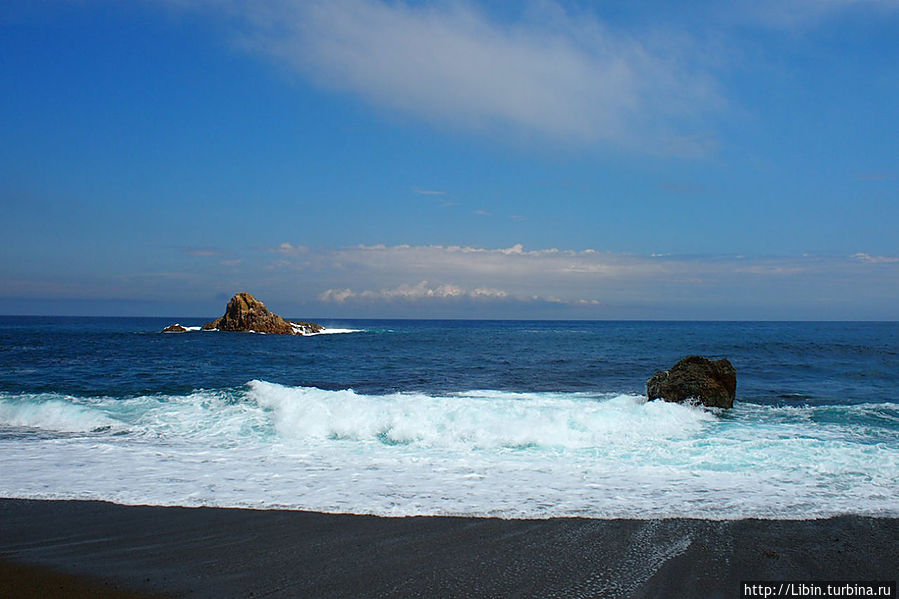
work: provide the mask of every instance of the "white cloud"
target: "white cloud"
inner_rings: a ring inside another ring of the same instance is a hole
[[[436,195],[441,196],[446,195],[447,191],[439,190],[424,189],[416,187],[412,189],[414,193],[422,195]]]
[[[590,249],[578,251],[554,248],[526,250],[522,244],[517,243],[505,248],[484,248],[469,246],[444,246],[440,245],[414,246],[363,245],[329,251],[326,259],[340,265],[342,269],[354,272],[369,272],[387,276],[399,273],[431,279],[436,272],[444,280],[475,281],[478,285],[487,284],[494,280],[508,280],[519,284],[523,282],[545,282],[556,279],[575,279],[580,275],[589,280],[599,274],[625,277],[635,274],[645,274],[665,268],[645,258]]]
[[[838,256],[816,255],[781,256],[664,254],[640,255],[597,250],[558,248],[530,249],[519,243],[497,248],[435,245],[363,245],[339,248],[312,247],[296,253],[298,246],[292,243],[245,253],[240,264],[219,264],[220,259],[189,261],[185,271],[112,273],[93,279],[73,275],[69,283],[53,287],[39,280],[7,281],[0,298],[55,297],[117,297],[140,301],[155,300],[165,302],[179,292],[195,299],[220,291],[229,295],[240,289],[249,290],[273,305],[284,305],[292,316],[310,315],[375,317],[608,318],[779,318],[896,319],[899,302],[899,256],[860,252]]]
[[[861,262],[876,264],[891,263],[899,263],[899,257],[887,256],[873,256],[863,252],[859,252],[852,255],[851,257]]]
[[[452,284],[433,285],[426,281],[413,285],[402,284],[396,287],[376,290],[329,289],[319,294],[318,299],[326,303],[343,304],[349,302],[390,302],[397,301],[418,302],[432,300],[442,301],[465,300],[483,301],[488,300],[502,300],[533,303],[556,304],[565,304],[575,306],[600,306],[599,300],[582,298],[566,299],[554,296],[545,297],[540,295],[522,296],[515,296],[502,289],[479,287],[470,289]]]
[[[508,296],[507,292],[502,290],[486,288],[479,287],[469,292],[470,297],[483,298],[504,298]]]
[[[284,242],[274,248],[270,248],[271,252],[289,256],[303,255],[309,252],[309,248],[303,245],[293,244],[289,242]]]
[[[357,297],[358,293],[354,292],[348,288],[346,289],[329,289],[323,292],[319,296],[319,300],[325,302],[331,302],[342,303],[351,298]]]
[[[466,246],[376,244],[330,249],[315,249],[283,266],[300,285],[316,295],[318,300],[333,305],[382,305],[410,302],[432,305],[490,300],[492,304],[562,305],[583,310],[607,309],[611,306],[649,305],[658,302],[679,306],[705,302],[723,304],[789,297],[817,303],[825,293],[832,295],[835,281],[853,281],[852,285],[866,285],[872,295],[896,296],[891,290],[899,274],[872,271],[872,265],[894,262],[894,258],[860,255],[839,257],[807,256],[766,257],[735,255],[678,256],[669,254],[641,255],[587,249],[577,250],[560,248],[528,249],[521,244],[497,248]]]
[[[454,284],[444,284],[433,286],[426,281],[422,281],[415,285],[403,284],[397,287],[388,289],[356,291],[349,289],[328,289],[319,295],[320,301],[342,303],[351,300],[388,300],[403,300],[412,301],[432,299],[457,299],[461,298],[488,299],[506,298],[508,294],[502,290],[486,288],[479,288],[468,290]]]
[[[729,103],[722,90],[730,67],[745,60],[741,51],[746,25],[787,29],[813,26],[849,14],[891,18],[899,13],[898,0],[739,0],[729,3],[697,2],[660,16],[650,5],[625,10],[633,19],[603,20],[604,3],[580,3],[580,8],[554,0],[532,0],[520,3],[485,3],[486,9],[469,0],[151,0],[178,11],[193,10],[226,21],[239,47],[262,56],[324,88],[357,96],[371,105],[453,130],[475,131],[508,139],[595,145],[660,154],[695,155],[711,152],[717,145],[716,118]]]
[[[262,0],[255,2],[221,0],[199,4],[229,13],[239,25],[242,47],[269,57],[327,88],[356,95],[374,105],[452,128],[494,133],[517,139],[533,137],[567,143],[596,143],[654,152],[702,153],[715,144],[704,121],[725,104],[705,56],[685,34],[645,30],[625,32],[613,29],[588,12],[568,12],[554,1],[532,2],[510,20],[499,20],[464,0],[418,3],[366,0]],[[169,5],[184,6],[179,1],[167,0]]]

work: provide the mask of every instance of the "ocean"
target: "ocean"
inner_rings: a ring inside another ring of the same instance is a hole
[[[602,518],[805,519],[850,514],[899,517],[899,323],[316,320],[334,333],[306,337],[217,332],[159,333],[176,319],[130,318],[0,317],[0,496],[11,498],[98,499],[128,504],[280,508],[381,515],[465,515],[516,518],[585,517]],[[730,411],[644,400],[645,381],[690,353],[730,359],[738,371],[737,400]],[[182,325],[197,326],[209,319],[180,319]]]

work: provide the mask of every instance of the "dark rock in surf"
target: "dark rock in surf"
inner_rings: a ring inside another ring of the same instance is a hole
[[[181,325],[176,323],[164,328],[162,331],[164,333],[180,333],[187,332],[188,329]]]
[[[294,334],[302,335],[306,335],[318,333],[325,329],[324,327],[315,323],[296,321],[287,321],[294,329]]]
[[[671,402],[683,402],[693,399],[708,407],[732,408],[735,396],[736,388],[736,370],[728,359],[711,360],[698,356],[687,356],[669,370],[658,371],[646,382],[648,400],[660,399]]]
[[[202,326],[203,330],[216,330],[298,335],[314,334],[322,331],[324,327],[313,323],[287,321],[281,317],[270,312],[263,303],[255,298],[250,293],[242,292],[235,295],[227,304],[225,314],[221,317]]]

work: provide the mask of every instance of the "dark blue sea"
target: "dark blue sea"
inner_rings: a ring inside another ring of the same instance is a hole
[[[846,513],[899,516],[899,323],[318,320],[331,333],[305,337],[199,331],[163,335],[160,329],[178,319],[0,317],[0,497],[88,498],[140,504],[241,506],[391,515],[454,514],[522,517],[587,516],[591,517],[814,518]],[[690,354],[729,358],[739,373],[735,409],[724,411],[644,400],[646,378]],[[180,319],[181,324],[198,328],[206,319]]]

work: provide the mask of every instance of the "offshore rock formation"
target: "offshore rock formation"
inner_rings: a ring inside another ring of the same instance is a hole
[[[221,317],[203,325],[203,330],[212,330],[253,332],[271,334],[285,334],[298,335],[313,334],[322,331],[324,327],[314,323],[298,322],[287,321],[281,317],[270,312],[263,303],[255,298],[250,293],[242,292],[233,296],[226,306],[225,314]]]
[[[683,402],[690,399],[697,400],[707,407],[731,408],[735,397],[736,387],[736,370],[727,359],[711,360],[698,356],[687,356],[669,370],[656,372],[646,383],[648,400],[661,399],[671,402]]]
[[[164,333],[182,333],[187,331],[188,329],[181,325],[177,323],[168,326],[161,331]]]

